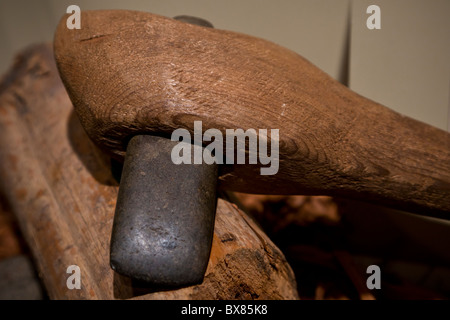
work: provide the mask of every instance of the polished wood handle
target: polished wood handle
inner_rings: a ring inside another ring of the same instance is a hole
[[[91,138],[111,154],[119,157],[123,156],[127,139],[134,134],[153,133],[169,135],[177,128],[185,128],[193,133],[195,121],[202,121],[203,129],[215,128],[224,133],[226,129],[279,129],[279,169],[276,175],[261,175],[259,165],[223,165],[219,183],[223,188],[254,193],[297,194],[324,194],[356,198],[424,214],[450,218],[450,135],[442,130],[401,115],[348,89],[296,53],[270,42],[243,34],[185,24],[171,19],[148,13],[129,11],[84,11],[81,16],[82,26],[81,30],[68,30],[64,16],[56,32],[54,46],[58,68],[81,121]]]

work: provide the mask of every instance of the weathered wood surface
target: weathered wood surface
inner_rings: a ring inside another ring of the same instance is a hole
[[[362,199],[418,213],[450,218],[450,133],[401,115],[350,90],[333,79],[296,53],[269,42],[242,34],[190,25],[148,13],[128,11],[82,11],[82,30],[67,30],[66,25],[67,15],[62,19],[55,36],[55,49],[59,67],[81,120],[88,133],[97,143],[117,156],[123,156],[126,139],[133,134],[146,132],[170,135],[174,129],[183,127],[192,132],[195,119],[203,121],[203,129],[216,128],[225,133],[225,129],[280,129],[280,168],[275,176],[261,176],[258,165],[238,165],[226,167],[220,178],[221,187],[241,192],[274,194],[323,194]]]
[[[109,266],[109,244],[118,185],[111,173],[109,158],[94,145],[81,126],[57,72],[51,47],[46,44],[29,49],[18,56],[14,68],[4,77],[0,87],[0,191],[17,217],[26,240],[30,247],[50,298],[55,299],[119,299],[126,298],[149,299],[297,299],[296,283],[292,270],[285,260],[283,255],[252,220],[234,205],[225,199],[218,199],[214,236],[211,255],[204,282],[200,285],[171,291],[155,292],[133,285],[130,280],[114,273]],[[69,265],[78,265],[81,270],[81,290],[69,290],[66,285],[67,276],[66,270]]]

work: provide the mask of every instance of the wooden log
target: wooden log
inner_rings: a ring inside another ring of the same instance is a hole
[[[118,156],[123,156],[126,139],[135,134],[149,133],[170,134],[176,129],[182,127],[194,133],[194,121],[202,121],[202,130],[217,128],[224,134],[226,129],[279,129],[279,169],[276,175],[260,175],[260,166],[252,164],[227,166],[220,177],[221,186],[230,190],[251,193],[332,195],[370,201],[400,209],[450,219],[450,133],[399,114],[384,106],[359,95],[336,81],[298,54],[268,41],[238,33],[184,24],[178,21],[145,12],[110,10],[110,11],[82,11],[83,29],[69,31],[66,26],[67,15],[62,18],[55,36],[55,54],[62,77],[83,124],[91,138],[105,149]]]
[[[26,50],[17,57],[13,69],[4,77],[0,87],[0,190],[18,219],[22,231],[29,245],[50,298],[55,299],[122,299],[126,298],[149,299],[297,299],[296,282],[293,272],[280,251],[250,218],[224,197],[218,199],[212,250],[204,281],[199,285],[171,291],[156,292],[149,288],[141,287],[113,272],[109,265],[109,243],[118,188],[118,184],[112,175],[110,159],[92,143],[86,134],[73,110],[70,100],[58,75],[50,45],[39,45]],[[79,265],[81,273],[81,289],[69,290],[66,284],[69,275],[65,272],[70,265]]]

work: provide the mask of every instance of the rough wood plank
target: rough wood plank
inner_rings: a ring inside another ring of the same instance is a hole
[[[226,167],[221,177],[221,186],[230,190],[253,193],[300,194],[323,194],[362,199],[418,213],[450,218],[450,134],[446,132],[399,114],[350,90],[333,79],[296,53],[264,40],[237,33],[189,25],[150,13],[117,10],[113,11],[82,11],[82,30],[67,30],[66,25],[67,16],[63,17],[56,33],[55,46],[59,68],[84,127],[97,143],[119,157],[124,155],[125,140],[133,134],[145,132],[170,135],[176,128],[185,127],[192,133],[195,119],[203,121],[203,130],[217,128],[224,134],[226,129],[280,129],[280,167],[277,175],[262,176],[257,165],[238,165]]]
[[[18,56],[14,67],[0,85],[0,191],[9,202],[33,254],[50,298],[55,299],[122,299],[126,298],[157,299],[297,299],[296,282],[292,271],[283,255],[251,219],[226,199],[219,199],[212,251],[204,282],[200,285],[173,291],[152,292],[147,288],[141,288],[113,272],[109,266],[109,242],[118,187],[111,173],[109,158],[92,143],[81,126],[57,72],[51,47],[46,44],[29,49]],[[81,290],[70,290],[66,287],[67,267],[74,264],[81,268]]]

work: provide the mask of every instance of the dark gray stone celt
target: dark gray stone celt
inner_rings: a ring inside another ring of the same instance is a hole
[[[214,224],[216,204],[216,187],[219,167],[215,164],[173,164],[171,157],[172,148],[179,143],[163,137],[148,135],[137,135],[129,141],[120,184],[114,220],[110,250],[110,264],[115,271],[130,278],[159,286],[177,287],[201,283],[209,260]]]

